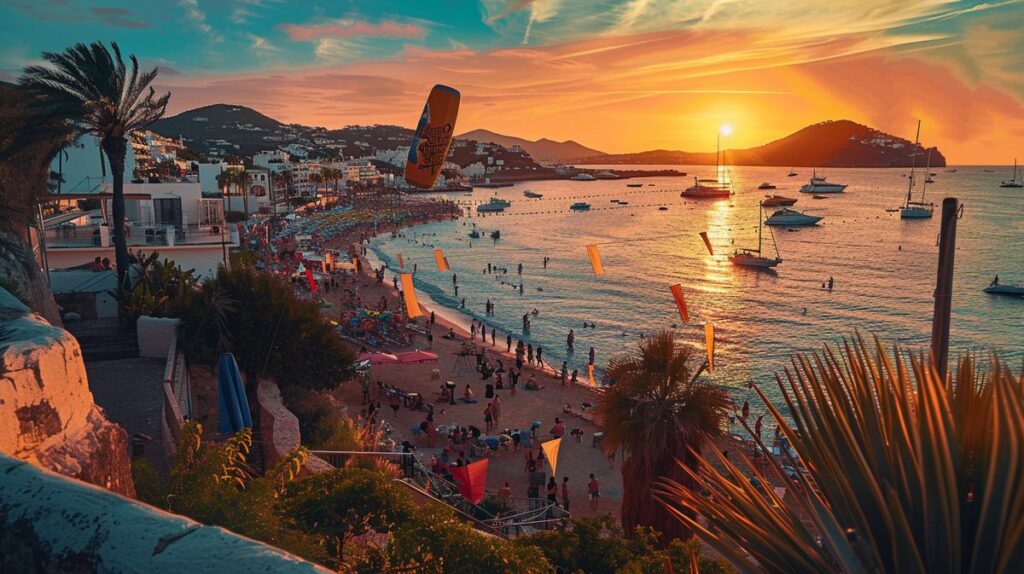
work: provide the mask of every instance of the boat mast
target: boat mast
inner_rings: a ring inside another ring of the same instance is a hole
[[[758,256],[760,257],[762,253],[762,234],[763,212],[763,208],[762,203],[759,202],[759,215],[758,238]]]
[[[917,123],[917,129],[915,138],[914,149],[912,155],[912,169],[909,177],[907,198],[906,202],[908,206],[912,199],[912,191],[914,184],[917,151],[919,143],[921,120],[919,119]]]

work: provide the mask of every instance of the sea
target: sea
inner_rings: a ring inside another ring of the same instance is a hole
[[[1024,281],[1024,189],[999,188],[1012,168],[975,166],[937,169],[924,198],[937,204],[933,219],[902,221],[897,210],[907,195],[909,169],[830,169],[817,171],[831,182],[848,184],[847,192],[816,199],[797,190],[811,177],[811,170],[768,167],[731,167],[720,175],[731,178],[736,194],[729,200],[685,200],[679,193],[697,177],[714,177],[714,166],[591,166],[586,168],[679,169],[690,176],[587,181],[530,181],[499,189],[476,188],[471,194],[435,194],[463,205],[466,218],[415,226],[396,236],[380,236],[369,247],[391,269],[397,271],[400,252],[422,298],[453,313],[482,320],[503,334],[543,347],[545,360],[559,367],[564,360],[585,379],[589,348],[594,347],[598,374],[612,356],[628,351],[643,337],[668,328],[696,349],[695,368],[704,354],[704,324],[713,323],[716,335],[714,366],[708,380],[731,389],[735,400],[757,402],[748,384],[758,382],[773,402],[782,402],[774,378],[792,366],[793,354],[817,352],[859,335],[908,352],[926,352],[930,339],[942,199],[955,196],[964,204],[957,226],[950,357],[975,352],[984,366],[995,352],[1018,371],[1024,360],[1024,298],[995,297],[982,291],[998,275],[1001,283]],[[759,202],[768,193],[799,199],[794,209],[825,218],[815,227],[764,227],[762,247],[768,256],[778,252],[783,262],[770,272],[732,266],[727,257],[738,247],[757,247]],[[475,208],[495,196],[512,203],[503,213],[479,215]],[[681,284],[689,311],[689,323],[683,322],[669,288]],[[588,244],[598,244],[605,274],[596,276],[585,252]],[[441,248],[453,271],[438,272],[433,249]],[[522,330],[522,316],[537,310],[528,333]],[[924,172],[918,169],[914,200],[919,200]],[[566,350],[568,330],[575,332],[575,352]],[[707,232],[715,254],[710,254],[698,233]],[[570,211],[575,202],[589,202],[590,211]],[[775,191],[758,190],[762,181],[777,185]],[[484,313],[488,299],[496,306],[494,315]],[[536,200],[524,197],[526,189],[544,196]]]

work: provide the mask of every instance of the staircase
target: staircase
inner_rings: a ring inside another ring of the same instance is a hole
[[[65,323],[65,327],[78,341],[81,347],[84,361],[88,362],[132,358],[140,356],[135,332],[125,326],[116,318],[104,318]]]

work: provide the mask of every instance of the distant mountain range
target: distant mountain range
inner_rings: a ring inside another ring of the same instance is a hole
[[[507,148],[518,145],[537,161],[548,162],[564,162],[573,158],[590,157],[600,157],[606,155],[602,152],[582,145],[572,140],[560,142],[544,138],[532,141],[521,138],[499,134],[485,129],[477,129],[455,137],[455,138],[476,141],[482,143],[494,143]]]
[[[250,156],[264,150],[285,149],[294,156],[316,158],[363,157],[408,146],[413,130],[393,125],[349,126],[337,130],[282,123],[245,106],[217,104],[191,110],[159,120],[149,128],[163,136],[184,139],[187,147],[205,156]],[[915,149],[912,142],[848,120],[824,122],[807,127],[781,139],[753,148],[724,151],[725,162],[734,165],[797,167],[908,167],[914,160]],[[518,145],[534,160],[549,163],[602,164],[665,164],[706,165],[716,163],[715,153],[659,150],[625,154],[607,154],[572,141],[559,142],[544,138],[534,141],[479,129],[456,136],[461,140],[495,144],[507,148]],[[917,165],[923,165],[930,150],[932,167],[944,167],[947,161],[938,149],[917,146]],[[468,150],[463,150],[460,164],[476,160]]]
[[[725,162],[732,165],[794,167],[910,167],[915,160],[918,166],[924,166],[929,150],[931,167],[944,167],[947,161],[937,148],[915,147],[912,142],[848,120],[824,122],[807,127],[783,138],[755,148],[728,150],[723,151]],[[714,152],[692,152],[665,150],[654,150],[627,154],[607,154],[576,158],[572,162],[578,164],[656,164],[715,165],[716,159]]]

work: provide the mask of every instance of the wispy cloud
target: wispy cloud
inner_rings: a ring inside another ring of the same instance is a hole
[[[425,35],[426,30],[419,25],[385,20],[376,24],[363,21],[347,20],[334,23],[301,25],[297,24],[283,24],[278,27],[285,32],[292,41],[309,42],[326,38],[374,37],[400,39],[419,39]]]
[[[119,7],[93,7],[92,12],[109,25],[117,27],[130,28],[147,28],[151,26],[151,22],[137,17],[128,9]]]
[[[215,33],[213,27],[208,23],[206,12],[201,9],[198,0],[179,0],[178,4],[183,9],[186,20],[190,22],[192,26],[215,41],[223,40]]]

